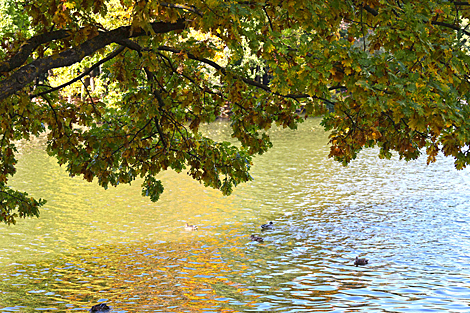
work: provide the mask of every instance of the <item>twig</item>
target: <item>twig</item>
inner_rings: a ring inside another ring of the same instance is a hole
[[[123,46],[121,46],[103,59],[98,62],[85,71],[80,75],[73,79],[61,85],[40,93],[32,95],[29,97],[34,98],[39,97],[44,95],[61,89],[71,84],[80,80],[85,76],[98,67],[102,64],[112,59],[124,50],[126,48]]]

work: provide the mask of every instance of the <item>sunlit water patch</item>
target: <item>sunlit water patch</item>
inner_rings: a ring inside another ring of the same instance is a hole
[[[397,160],[378,160],[376,150],[367,150],[347,168],[328,159],[327,137],[315,120],[307,120],[298,131],[278,130],[271,132],[275,147],[267,154],[256,158],[252,174],[254,181],[238,187],[232,196],[224,197],[217,191],[205,189],[185,176],[169,172],[161,175],[166,189],[161,201],[153,203],[141,197],[139,183],[106,190],[77,178],[71,178],[44,153],[40,144],[23,147],[18,172],[12,185],[49,201],[38,219],[20,220],[17,226],[0,226],[0,312],[66,312],[85,311],[98,302],[106,302],[117,312],[418,312],[470,312],[470,235],[468,205],[470,197],[469,170],[455,171],[451,159],[440,158],[437,163],[427,166],[424,159],[408,163]],[[217,139],[230,138],[227,127],[222,123],[206,131]],[[362,267],[354,267],[355,256],[367,257],[371,263]],[[198,231],[186,232],[183,226],[186,222],[200,226]],[[252,233],[264,237],[264,243],[252,242],[249,237]],[[274,221],[274,229],[262,231],[259,225]]]

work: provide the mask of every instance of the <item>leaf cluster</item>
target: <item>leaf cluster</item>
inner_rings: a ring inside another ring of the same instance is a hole
[[[0,60],[0,191],[4,222],[13,223],[15,217],[35,215],[43,200],[27,200],[26,194],[9,189],[8,180],[15,172],[15,141],[46,133],[48,140],[47,151],[66,167],[71,176],[79,175],[90,182],[95,179],[105,188],[142,179],[142,194],[156,201],[164,189],[156,174],[168,169],[186,173],[206,186],[216,188],[228,195],[236,185],[251,180],[249,172],[253,156],[266,152],[272,145],[267,131],[274,125],[295,129],[305,116],[321,116],[323,125],[330,133],[330,156],[346,165],[365,147],[379,146],[379,157],[389,158],[394,150],[405,160],[415,159],[424,153],[432,163],[440,152],[455,159],[455,166],[460,169],[469,164],[470,128],[466,122],[469,118],[470,74],[467,41],[470,3],[465,2],[433,0],[412,2],[372,0],[284,1],[223,1],[83,0],[24,1],[22,11],[8,11],[12,19],[27,21],[28,31],[16,36],[10,31],[4,33],[4,52]],[[222,111],[230,111],[231,134],[239,143],[218,142],[201,132],[200,125],[216,121]],[[85,79],[100,68],[95,93],[83,84]],[[15,30],[12,23],[6,29]]]

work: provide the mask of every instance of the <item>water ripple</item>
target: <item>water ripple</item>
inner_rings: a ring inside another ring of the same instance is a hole
[[[427,166],[424,159],[406,163],[397,159],[379,160],[375,149],[366,150],[348,167],[343,167],[328,159],[327,135],[319,129],[318,121],[308,120],[297,132],[275,130],[270,133],[274,143],[273,151],[256,159],[252,174],[255,180],[238,188],[231,197],[223,197],[216,191],[206,189],[184,176],[169,172],[161,176],[167,190],[157,204],[140,197],[139,184],[105,191],[95,185],[69,178],[39,147],[25,147],[20,158],[16,187],[50,200],[40,219],[22,221],[14,227],[0,226],[0,312],[87,311],[95,303],[108,302],[114,312],[470,312],[470,217],[468,213],[470,193],[470,171],[454,171],[451,159],[440,158],[437,163]],[[231,134],[223,124],[207,131],[216,138],[229,138]],[[367,266],[357,267],[352,263],[357,255],[371,260]],[[197,232],[185,232],[183,226],[186,222],[200,226]],[[259,226],[269,221],[275,221],[273,230],[262,231]],[[264,243],[250,242],[250,234],[262,235]]]

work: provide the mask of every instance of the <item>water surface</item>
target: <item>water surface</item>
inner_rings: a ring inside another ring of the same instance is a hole
[[[441,312],[470,312],[470,232],[469,221],[470,178],[468,170],[455,171],[451,159],[440,158],[437,163],[427,166],[424,159],[411,162],[377,159],[377,150],[367,150],[347,168],[328,159],[327,137],[316,120],[307,120],[297,131],[277,130],[271,132],[275,148],[266,154],[256,158],[252,173],[254,181],[237,187],[232,197],[223,197],[218,191],[204,188],[186,175],[169,172],[160,175],[166,189],[158,204],[141,197],[139,183],[105,190],[80,178],[71,178],[44,152],[40,141],[21,148],[18,173],[11,184],[48,201],[39,219],[20,220],[16,226],[0,226],[0,312],[85,311],[98,302],[106,302],[117,312]],[[215,138],[229,138],[228,126],[221,122],[206,130]],[[352,262],[357,255],[370,259],[369,266],[355,267]],[[186,222],[200,226],[198,232],[185,232],[183,226]],[[259,225],[274,220],[275,229],[261,232]],[[263,235],[265,243],[254,243],[249,240],[251,234]]]

